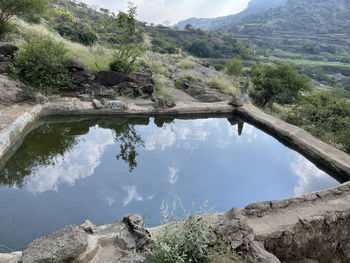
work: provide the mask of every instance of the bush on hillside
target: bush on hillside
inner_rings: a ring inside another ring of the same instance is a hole
[[[227,64],[226,69],[228,74],[232,76],[240,76],[242,75],[243,65],[242,60],[238,58],[234,58]]]
[[[275,66],[264,64],[254,66],[252,73],[252,81],[254,84],[254,89],[251,95],[254,102],[257,106],[265,107],[268,105],[272,106],[274,102],[276,102],[282,105],[287,104],[292,104],[297,102],[305,92],[311,90],[311,83],[309,78],[305,75],[301,75],[288,64],[283,64]]]
[[[16,16],[21,17],[34,18],[38,20],[41,14],[44,13],[47,7],[47,0],[0,0],[0,36],[7,32],[9,28],[8,25],[8,21],[12,18]]]
[[[60,90],[72,85],[70,76],[63,63],[68,59],[68,51],[63,43],[54,41],[53,39],[47,36],[40,36],[33,38],[29,38],[25,43],[21,45],[19,50],[15,54],[15,62],[12,68],[12,72],[24,83],[31,86],[37,90],[46,94],[51,94],[56,93]]]
[[[331,94],[327,92],[320,92],[318,93],[314,93],[304,97],[292,110],[284,119],[289,122],[305,129],[317,137],[340,148],[350,154],[350,104],[347,100]]]

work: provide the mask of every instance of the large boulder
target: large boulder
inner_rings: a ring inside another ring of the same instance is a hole
[[[128,78],[121,73],[112,71],[101,71],[96,73],[95,72],[96,78],[96,80],[101,84],[105,86],[109,86],[110,87],[115,86],[123,82]]]
[[[227,101],[231,99],[232,97],[228,95],[222,93],[217,90],[212,88],[204,87],[197,85],[191,85],[186,89],[184,90],[185,92],[193,97],[199,101],[204,102],[216,102]]]
[[[24,84],[18,81],[12,79],[7,76],[3,75],[0,75],[0,103],[6,104],[17,103],[25,101],[29,97],[29,93],[28,90]]]
[[[78,85],[76,86],[84,85],[82,84],[89,82],[87,81],[93,80],[94,76],[94,73],[92,71],[86,70],[80,70],[82,71],[78,71],[72,72],[72,80],[73,84]]]
[[[68,70],[72,72],[81,71],[85,70],[85,64],[79,60],[74,58],[72,59],[71,59],[65,62],[64,65]]]
[[[13,58],[15,52],[19,50],[19,47],[13,44],[9,43],[3,43],[1,44],[0,45],[0,55],[4,56],[8,56]]]
[[[88,243],[88,234],[81,228],[75,225],[69,225],[47,236],[37,239],[30,243],[26,249],[23,252],[22,263],[44,263],[59,262],[64,263],[73,261],[75,259],[86,250]]]

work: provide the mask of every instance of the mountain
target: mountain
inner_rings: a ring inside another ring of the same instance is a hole
[[[191,24],[195,28],[199,28],[205,30],[218,30],[232,25],[251,15],[253,15],[266,10],[272,8],[285,4],[288,0],[252,0],[248,5],[246,9],[238,14],[215,18],[191,18],[181,21],[173,26],[183,30],[187,24]]]

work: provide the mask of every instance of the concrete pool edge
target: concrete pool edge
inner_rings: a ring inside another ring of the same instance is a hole
[[[345,182],[350,179],[350,156],[343,152],[315,138],[305,131],[266,114],[248,102],[241,107],[230,107],[227,102],[211,103],[179,102],[175,108],[160,110],[156,110],[151,103],[137,104],[129,103],[127,109],[96,109],[92,102],[86,102],[73,98],[62,98],[55,101],[40,105],[15,105],[11,107],[17,107],[14,114],[10,115],[12,108],[1,110],[10,117],[0,128],[0,159],[2,159],[15,143],[23,138],[31,127],[43,116],[58,115],[155,115],[184,115],[232,113],[255,125],[296,150],[303,152],[305,156],[315,160],[320,166],[328,168],[334,173],[339,174],[339,179]],[[335,213],[338,213],[333,221],[350,219],[350,207],[349,196],[350,183],[346,183],[338,187],[298,197],[276,201],[270,201],[252,204],[241,211],[249,222],[260,221],[261,226],[267,222],[269,215],[277,212],[283,214],[286,209],[296,210],[311,206],[322,207],[324,209],[306,209],[304,214],[297,214],[298,218],[292,228],[294,229],[297,223],[307,217],[310,222],[314,219],[322,225]],[[271,244],[272,240],[278,240],[288,235],[284,232],[291,229],[285,230],[278,229],[272,233],[257,235],[257,238],[267,246],[269,250],[274,250],[276,243]],[[288,218],[282,215],[280,225],[284,225]],[[5,255],[0,255],[0,263],[8,261],[1,261]],[[341,207],[336,207],[337,202],[343,204]],[[263,240],[265,236],[269,236],[269,241]],[[339,213],[347,217],[345,219],[338,215]],[[327,214],[327,210],[332,212]]]

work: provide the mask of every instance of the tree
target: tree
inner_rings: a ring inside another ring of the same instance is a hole
[[[283,64],[275,66],[264,64],[255,66],[252,71],[252,81],[255,87],[253,92],[251,94],[254,102],[259,106],[265,107],[268,105],[272,106],[275,101],[281,104],[291,104],[297,102],[300,98],[302,94],[310,90],[311,90],[311,83],[309,78],[305,75],[301,75],[288,64]]]
[[[139,57],[143,54],[145,49],[142,44],[134,44],[135,40],[137,27],[136,12],[137,7],[129,3],[128,11],[127,13],[121,12],[118,15],[116,19],[121,35],[121,43],[117,47],[114,52],[113,56],[114,56],[113,60],[110,65],[110,69],[127,75],[134,69],[134,64],[138,57]]]
[[[186,46],[187,51],[191,53],[191,54],[195,56],[204,58],[207,57],[212,57],[213,55],[213,50],[206,40],[202,40],[198,39],[190,43]]]
[[[243,73],[242,72],[243,67],[242,60],[238,58],[234,58],[227,64],[226,69],[228,74],[234,76],[239,76]]]
[[[191,24],[187,24],[185,27],[185,30],[191,30],[193,26]]]
[[[8,21],[12,18],[16,16],[21,17],[21,16],[34,17],[38,15],[43,14],[47,7],[47,0],[0,0],[0,36],[7,32],[7,27]]]

